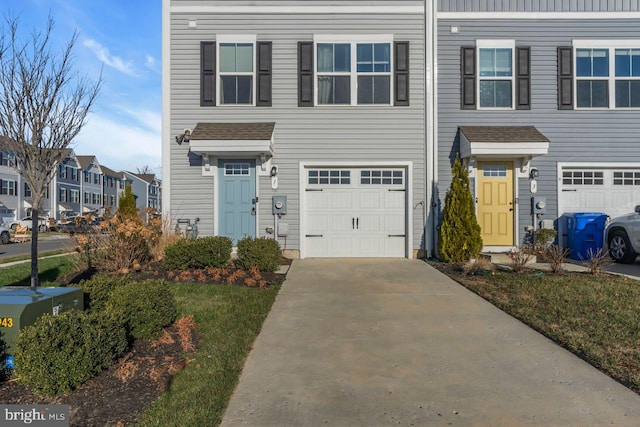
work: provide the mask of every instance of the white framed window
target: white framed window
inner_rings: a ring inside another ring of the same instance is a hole
[[[72,203],[79,203],[80,199],[79,194],[79,192],[80,191],[71,189],[70,192],[70,200],[68,200]]]
[[[600,108],[605,109],[633,109],[640,108],[640,40],[576,40],[572,43],[574,48],[575,90],[575,104],[578,109]]]
[[[59,201],[62,202],[66,202],[67,200],[67,192],[65,188],[60,188],[59,193]]]
[[[86,192],[84,192],[84,203],[86,204],[90,203],[90,193]]]
[[[482,171],[483,177],[487,178],[496,177],[507,177],[507,165],[484,165]]]
[[[515,40],[479,40],[476,42],[477,52],[478,75],[477,96],[479,109],[512,109],[514,105],[514,62]]]
[[[404,185],[404,169],[367,169],[365,170],[361,170],[360,175],[360,183],[364,185]]]
[[[350,36],[318,36],[314,36],[315,62],[315,105],[391,105],[393,52],[392,47],[393,39],[392,35]]]
[[[78,181],[78,169],[76,168],[71,168],[71,174],[72,180],[77,181]]]
[[[1,152],[0,161],[0,165],[5,166],[13,167],[15,164],[15,155],[12,153],[8,151],[3,151]]]
[[[308,169],[308,184],[313,185],[347,185],[351,184],[351,171],[346,169]]]
[[[255,53],[256,39],[255,35],[239,35],[217,36],[217,42],[216,46],[218,59],[216,63],[218,80],[217,86],[219,105],[255,105],[255,81],[256,57]]]
[[[30,188],[28,184],[25,181],[24,186],[24,196],[27,197],[32,197],[32,193]]]
[[[240,175],[249,176],[250,174],[250,167],[249,163],[226,163],[224,166],[224,176]]]
[[[604,172],[601,170],[565,170],[562,174],[562,182],[564,185],[591,186],[599,186],[604,185]]]
[[[613,171],[613,186],[640,186],[640,170],[632,170],[630,171]]]
[[[0,185],[0,194],[13,196],[17,195],[16,192],[16,181],[12,180],[0,180],[1,184]]]

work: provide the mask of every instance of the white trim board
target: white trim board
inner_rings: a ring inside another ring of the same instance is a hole
[[[325,6],[259,6],[251,5],[229,6],[210,6],[185,5],[183,6],[171,6],[171,13],[188,13],[196,14],[200,13],[223,14],[421,14],[425,12],[423,6],[373,6],[369,5],[357,6],[341,6],[337,5]]]
[[[584,20],[601,19],[640,19],[640,11],[636,12],[627,11],[621,12],[505,12],[495,11],[493,12],[441,12],[437,14],[437,20],[450,20],[454,19],[459,20],[542,20],[549,19],[560,20],[565,19],[569,20],[580,19]]]

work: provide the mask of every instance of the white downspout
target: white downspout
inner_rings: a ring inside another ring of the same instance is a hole
[[[435,199],[438,176],[438,153],[437,96],[437,2],[425,0],[425,57],[426,61],[425,74],[426,99],[425,124],[426,160],[426,196],[425,207],[427,211],[427,222],[425,232],[425,247],[427,257],[435,257],[437,245],[438,204]]]

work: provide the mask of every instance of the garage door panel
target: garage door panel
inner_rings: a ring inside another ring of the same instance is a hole
[[[394,175],[398,180],[392,184],[382,184],[382,179],[375,178],[374,171],[370,171],[370,179],[352,179],[348,182],[343,181],[334,185],[322,185],[322,181],[309,178],[304,209],[305,219],[305,256],[314,257],[405,257],[406,241],[405,237],[389,237],[389,235],[404,236],[406,228],[406,197],[404,171],[399,177]],[[349,168],[351,177],[360,177],[361,169]],[[322,176],[320,171],[312,177]]]

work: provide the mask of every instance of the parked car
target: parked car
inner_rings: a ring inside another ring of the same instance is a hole
[[[22,227],[27,226],[27,229],[30,230],[32,229],[32,216],[28,216],[16,221],[12,222],[10,226],[11,230],[15,230],[18,226]],[[38,231],[48,231],[48,218],[44,217],[39,217],[38,226]]]
[[[89,227],[88,221],[85,217],[81,216],[72,216],[65,219],[66,220],[62,220],[57,223],[56,228],[59,232],[68,233],[79,233],[87,231]]]
[[[638,254],[640,254],[640,205],[636,205],[635,212],[620,217],[614,218],[608,223],[604,233],[604,242],[608,249],[610,256],[615,262],[622,263],[630,263],[634,262]]]
[[[0,226],[0,244],[8,244],[10,240],[10,232],[8,228],[3,226]]]

